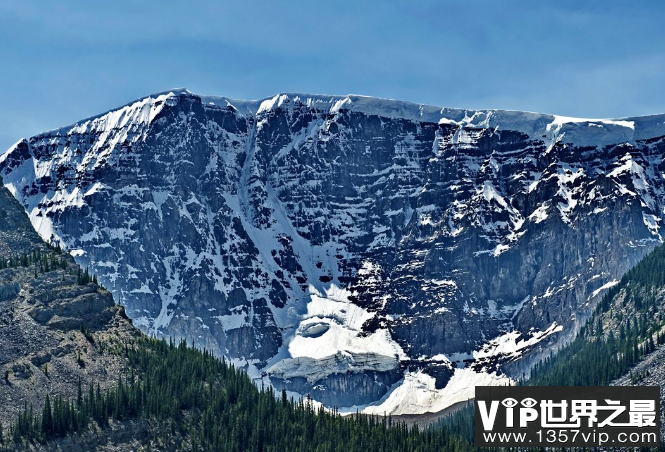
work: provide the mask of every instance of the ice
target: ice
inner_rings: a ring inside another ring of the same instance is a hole
[[[627,142],[633,142],[636,138],[636,131],[638,135],[642,132],[641,122],[639,118],[633,119],[596,119],[574,118],[555,115],[550,123],[546,126],[546,133],[551,143],[561,142],[566,143],[574,143],[579,146],[602,146]]]
[[[570,123],[588,123],[592,125],[601,124],[614,125],[626,128],[635,129],[635,121],[623,120],[601,119],[589,119],[563,116],[555,115],[554,120],[548,127],[558,127]]]
[[[589,300],[595,297],[602,292],[612,287],[613,287],[619,283],[619,282],[620,281],[615,279],[605,284],[599,288],[593,291],[592,294],[588,297],[588,301]]]
[[[380,329],[369,335],[360,334],[364,323],[374,316],[372,314],[349,301],[350,292],[333,284],[322,293],[319,293],[311,287],[310,301],[306,304],[306,311],[299,321],[301,325],[299,332],[292,337],[287,347],[289,357],[307,357],[318,359],[334,356],[340,351],[361,354],[371,354],[387,356],[391,358],[395,356],[406,356],[401,348],[390,336],[386,330]],[[301,334],[306,331],[314,325],[318,325],[320,331],[325,328],[321,335]],[[366,264],[366,271],[372,264]]]
[[[142,284],[140,288],[131,290],[131,293],[138,293],[149,294],[153,294],[152,290],[145,284]]]
[[[348,407],[340,409],[341,414],[353,414],[359,408],[363,413],[379,415],[391,415],[436,413],[459,402],[467,401],[475,398],[475,386],[496,386],[513,384],[514,382],[508,377],[494,373],[476,372],[468,368],[455,368],[453,375],[444,388],[436,390],[434,378],[421,371],[413,372],[406,372],[403,379],[391,388],[387,395],[375,404],[357,407]]]
[[[453,288],[457,288],[457,283],[453,280],[436,280],[432,279],[434,280],[430,280],[431,283],[438,286],[449,286]]]
[[[494,199],[498,204],[504,208],[508,208],[508,205],[505,200],[502,196],[498,194],[491,181],[485,181],[483,188],[483,195],[484,199],[488,202]]]
[[[656,236],[660,237],[659,232],[660,227],[659,225],[661,218],[656,216],[652,214],[648,214],[645,212],[643,212],[643,219],[644,223],[652,234]]]
[[[497,245],[493,252],[494,257],[497,257],[504,252],[510,249],[511,248],[507,245],[503,244],[498,244],[500,245]]]
[[[204,110],[232,112],[249,125],[245,131],[229,132],[212,120],[199,124],[210,141],[223,136],[226,144],[217,146],[201,165],[202,177],[213,178],[218,172],[233,180],[233,187],[220,189],[214,209],[204,197],[175,186],[178,177],[172,176],[156,189],[139,173],[122,175],[122,182],[107,181],[108,186],[95,181],[93,175],[127,158],[138,168],[145,162],[136,143],[147,138],[149,127],[159,119],[164,109],[193,94],[184,89],[155,94],[71,126],[18,142],[0,160],[7,161],[19,147],[32,153],[2,175],[4,183],[25,207],[36,230],[47,239],[59,238],[58,214],[82,211],[101,198],[136,211],[136,218],[176,219],[196,228],[205,242],[201,250],[177,245],[166,256],[150,255],[152,266],[138,271],[123,261],[122,252],[95,264],[108,271],[108,281],[132,280],[131,288],[120,292],[119,302],[131,293],[151,296],[157,312],[138,316],[134,322],[154,334],[169,326],[176,312],[178,300],[188,290],[187,271],[199,272],[214,282],[214,290],[227,296],[235,287],[227,257],[243,247],[245,238],[226,228],[224,244],[212,237],[220,227],[219,217],[235,221],[253,247],[244,289],[247,300],[267,299],[272,280],[289,285],[286,308],[267,304],[282,337],[282,348],[265,367],[246,359],[234,360],[256,378],[265,370],[286,378],[301,377],[313,382],[330,374],[359,371],[395,371],[408,357],[386,327],[373,327],[367,333],[362,326],[408,321],[409,314],[390,311],[395,295],[381,292],[382,286],[401,272],[421,276],[425,259],[437,257],[427,241],[413,255],[413,259],[393,272],[376,263],[385,253],[402,252],[400,240],[410,240],[430,230],[454,244],[479,232],[480,245],[474,255],[500,259],[529,230],[538,234],[544,220],[574,222],[577,211],[599,213],[609,210],[606,204],[591,205],[607,196],[601,188],[585,193],[578,188],[602,173],[610,178],[612,192],[637,197],[645,227],[659,240],[663,194],[655,191],[658,163],[653,155],[641,155],[630,145],[638,140],[665,135],[664,116],[611,120],[583,119],[524,112],[454,109],[352,95],[333,96],[286,93],[251,101],[202,96]],[[541,297],[525,297],[521,302],[470,298],[462,305],[452,301],[469,288],[457,287],[456,274],[447,273],[447,250],[439,249],[442,273],[415,278],[421,290],[431,292],[427,307],[408,300],[417,315],[466,318],[457,311],[461,305],[468,316],[483,315],[487,321],[500,320],[502,334],[474,350],[412,358],[419,362],[459,366],[447,387],[437,391],[430,375],[411,369],[381,402],[362,408],[372,412],[435,411],[467,397],[475,382],[504,385],[506,378],[463,364],[464,359],[490,360],[516,356],[562,327],[520,335],[510,322],[526,302],[537,302],[572,287],[571,280],[554,281]],[[349,169],[359,181],[354,193],[345,193],[322,208],[281,203],[285,190],[312,189],[329,182],[322,176],[305,178],[289,173],[289,159],[302,152],[327,152],[310,143],[327,143],[331,135],[349,133],[345,121],[330,125],[348,112],[365,113],[381,128],[390,125],[389,117],[415,121],[394,141],[343,149],[365,160],[378,151],[392,152],[397,157],[377,168]],[[279,108],[290,122],[306,107],[312,110],[308,127],[294,128],[282,147],[270,155],[282,164],[273,174],[261,175],[271,164],[254,155],[257,135]],[[150,246],[136,242],[138,229],[131,221],[110,229],[101,221],[65,245],[80,262],[89,259],[96,247],[116,249],[123,240],[142,250]],[[204,314],[201,327],[227,331],[252,327],[256,315],[251,306],[238,310],[217,307]],[[539,152],[570,144],[600,146],[619,144],[623,147],[588,152],[603,164],[565,163],[565,148],[547,168],[540,168]],[[475,152],[480,137],[511,138],[501,130],[519,131],[533,138],[524,150]],[[430,162],[458,171],[436,197],[426,192],[433,188],[418,181]],[[294,214],[294,208],[302,218],[322,218],[341,235],[321,244]],[[73,183],[47,192],[26,190],[40,177],[54,177],[56,168],[65,168]],[[353,303],[357,294],[343,286],[344,276],[376,290],[370,309]],[[165,152],[178,165],[191,165],[193,156],[173,154],[188,147],[188,134],[183,132]],[[376,252],[371,258],[351,254],[345,244],[356,240]],[[297,270],[285,270],[274,256],[286,252]],[[432,143],[418,141],[416,128],[431,127]],[[166,280],[158,285],[145,277],[163,266]],[[556,184],[556,200],[538,196],[547,184]],[[352,262],[357,274],[343,273],[339,261]],[[56,150],[40,158],[34,152],[37,147]],[[360,221],[371,215],[373,220],[366,229]],[[86,132],[79,144],[75,133]],[[376,197],[388,201],[377,207]],[[423,148],[426,156],[414,157]],[[258,118],[253,123],[242,115]],[[288,247],[279,240],[288,237]],[[382,184],[381,191],[369,190]]]
[[[520,111],[498,110],[469,110],[443,107],[356,95],[317,95],[298,93],[282,93],[262,100],[238,100],[222,97],[202,96],[203,101],[222,107],[234,106],[243,114],[264,114],[277,108],[295,108],[300,104],[324,112],[334,114],[343,110],[360,112],[387,118],[399,118],[426,121],[437,124],[450,125],[458,128],[460,141],[463,145],[470,132],[464,128],[495,128],[521,131],[533,137],[547,136],[550,143],[578,140],[578,144],[594,144],[599,145],[634,141],[662,135],[665,128],[665,115],[656,115],[648,117],[615,119],[601,119],[579,118]]]
[[[479,350],[473,352],[474,359],[478,360],[497,356],[508,357],[517,357],[525,350],[551,335],[563,330],[563,326],[559,325],[554,321],[546,330],[542,331],[532,332],[527,338],[521,333],[517,331],[508,332],[496,338],[491,340]]]
[[[321,318],[317,320],[317,325],[327,324],[329,328],[320,336],[309,336],[297,335],[289,344],[288,349],[291,357],[308,357],[316,359],[322,359],[336,355],[339,351],[360,354],[370,354],[392,358],[403,354],[402,350],[392,339],[386,330],[378,330],[369,336],[362,336],[356,331],[350,330],[335,322]]]
[[[228,331],[251,325],[248,321],[248,315],[243,312],[239,313],[215,317],[223,327],[224,331]]]

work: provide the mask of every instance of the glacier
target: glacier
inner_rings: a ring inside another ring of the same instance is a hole
[[[356,95],[336,96],[287,93],[252,101],[197,95],[183,88],[154,94],[91,118],[20,141],[0,156],[0,173],[4,184],[25,208],[34,227],[44,239],[61,244],[82,264],[95,273],[141,330],[159,337],[175,337],[228,358],[260,382],[303,395],[342,412],[413,414],[438,411],[472,397],[475,384],[505,384],[526,376],[533,363],[573,337],[604,293],[623,273],[662,240],[662,218],[665,211],[665,115],[615,119],[584,119],[528,112],[445,108]]]

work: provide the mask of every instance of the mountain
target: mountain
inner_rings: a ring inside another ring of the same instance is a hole
[[[665,428],[662,422],[665,417],[665,399],[663,391],[665,371],[665,287],[665,246],[659,246],[620,279],[619,283],[606,293],[590,320],[573,342],[556,355],[545,360],[534,368],[528,384],[539,385],[587,385],[592,386],[615,385],[642,385],[661,386],[661,435],[665,435]]]
[[[606,386],[610,385],[633,386],[660,386],[661,439],[665,437],[665,362],[665,244],[657,247],[628,272],[605,294],[587,323],[572,342],[534,366],[529,377],[519,383],[534,386]],[[474,437],[474,411],[472,402],[450,416],[444,417],[437,423],[437,427],[457,432],[472,442]]]
[[[259,101],[242,101],[175,90],[149,96],[104,114],[18,142],[0,157],[0,173],[5,185],[27,210],[33,226],[43,238],[63,246],[115,295],[135,324],[150,334],[184,339],[244,367],[253,378],[349,411],[402,414],[438,411],[472,396],[475,384],[496,384],[520,377],[545,353],[571,340],[593,311],[602,294],[661,241],[664,195],[665,115],[615,120],[588,120],[525,112],[451,109],[357,96],[279,95]]]
[[[350,451],[379,451],[472,450],[471,443],[448,431],[420,432],[388,419],[341,415],[315,408],[311,401],[290,401],[284,391],[279,398],[272,388],[258,388],[246,374],[208,353],[190,348],[183,341],[179,345],[145,337],[134,327],[108,291],[99,286],[59,248],[46,245],[35,232],[21,206],[4,187],[0,187],[0,317],[0,401],[0,450],[86,451],[95,450],[130,451],[148,449],[194,451],[331,450],[335,447]]]
[[[8,426],[25,406],[42,406],[45,396],[76,397],[79,382],[86,387],[94,382],[104,389],[114,384],[126,365],[125,359],[112,351],[114,345],[133,342],[140,334],[125,315],[122,307],[116,306],[110,293],[78,273],[79,269],[72,257],[44,243],[34,230],[22,207],[4,187],[0,187],[0,305],[0,398],[4,406],[0,413],[0,425]]]

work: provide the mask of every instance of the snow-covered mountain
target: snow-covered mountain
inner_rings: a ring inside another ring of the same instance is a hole
[[[413,413],[436,411],[473,396],[473,385],[499,383],[521,376],[541,352],[574,335],[604,291],[660,241],[665,203],[665,115],[615,120],[590,120],[523,112],[459,110],[364,97],[284,94],[255,102],[200,96],[183,89],[155,94],[104,114],[18,142],[0,158],[2,181],[24,206],[41,237],[59,241],[109,288],[137,325],[153,334],[178,337],[231,358],[254,376],[329,405],[380,413]]]

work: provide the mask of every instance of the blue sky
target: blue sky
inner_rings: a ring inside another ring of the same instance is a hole
[[[63,1],[0,0],[0,152],[21,138],[96,114],[150,93],[173,87],[186,87],[195,92],[242,98],[259,98],[282,92],[372,95],[452,107],[517,109],[587,117],[617,117],[665,112],[665,1],[499,1],[340,0],[332,1],[223,1],[149,1]]]

